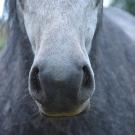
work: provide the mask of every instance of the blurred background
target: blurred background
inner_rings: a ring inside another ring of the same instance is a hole
[[[104,0],[104,7],[114,6],[122,9],[125,10],[135,16],[135,0]],[[6,22],[5,24],[6,20],[6,13],[5,15],[3,8],[4,10],[4,0],[0,0],[0,49],[1,51],[4,45],[6,40],[7,34],[8,33],[6,29]]]

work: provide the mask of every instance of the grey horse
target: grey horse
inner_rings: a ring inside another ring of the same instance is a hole
[[[7,45],[1,55],[0,60],[0,135],[134,135],[135,131],[135,51],[135,42],[126,34],[125,29],[127,28],[120,27],[111,17],[111,12],[117,13],[117,9],[109,12],[107,10],[103,11],[103,0],[27,0],[6,0],[5,5],[9,15],[8,21],[9,31],[9,35]]]

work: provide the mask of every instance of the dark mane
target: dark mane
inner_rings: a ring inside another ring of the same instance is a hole
[[[30,47],[30,43],[26,33],[25,28],[23,23],[23,19],[20,16],[19,12],[17,8],[17,0],[5,0],[4,11],[6,12],[7,18],[7,27],[9,35],[8,40],[8,42],[11,42],[9,41],[13,39],[16,40],[16,39],[20,40],[27,42],[29,45]],[[8,45],[11,43],[7,43]],[[18,34],[15,34],[16,33]],[[21,39],[20,38],[21,36]]]
[[[18,24],[19,26],[19,22],[17,13],[16,0],[5,0],[4,11],[6,12],[8,17],[7,22],[9,30],[13,29],[12,30],[14,29],[15,30],[18,26],[19,28]]]
[[[6,21],[9,34],[9,40],[13,38],[14,37],[10,38],[10,37],[14,35],[14,32],[19,33],[21,34],[24,39],[24,40],[28,40],[26,36],[25,30],[22,31],[21,29],[21,25],[19,21],[19,14],[17,10],[17,0],[5,0],[4,6],[4,10],[7,16],[7,21]],[[20,36],[19,34],[18,37]]]
[[[7,24],[8,33],[7,42],[2,54],[0,58],[1,58],[0,61],[2,60],[3,61],[3,65],[6,72],[6,68],[9,64],[14,62],[14,64],[18,62],[22,62],[25,60],[23,59],[28,59],[29,63],[29,67],[30,65],[31,67],[31,62],[29,62],[33,60],[33,54],[32,52],[30,43],[26,33],[23,32],[25,31],[22,31],[20,26],[18,16],[16,4],[16,0],[5,0],[4,11],[7,13],[8,17],[6,22]],[[19,54],[22,57],[18,57]],[[12,70],[12,66],[11,69],[9,70]],[[29,70],[30,67],[27,69]]]

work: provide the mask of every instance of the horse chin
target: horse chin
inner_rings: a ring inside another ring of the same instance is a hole
[[[38,102],[36,100],[36,103],[39,109],[39,112],[42,116],[47,117],[57,118],[64,117],[72,117],[79,116],[84,114],[90,110],[90,99],[89,99],[82,104],[76,107],[71,112],[71,110],[67,112],[59,111],[61,112],[54,112],[56,111],[52,112],[47,111],[47,109],[42,105]]]

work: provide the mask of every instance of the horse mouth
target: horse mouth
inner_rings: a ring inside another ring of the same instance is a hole
[[[58,111],[60,112],[51,111],[47,110],[44,106],[43,107],[40,103],[36,102],[37,106],[38,104],[39,111],[42,116],[49,117],[54,117],[52,118],[59,117],[72,117],[84,114],[90,109],[90,100],[85,101],[83,104],[82,104],[76,107],[75,108],[75,109],[68,111],[64,112],[66,111]]]

